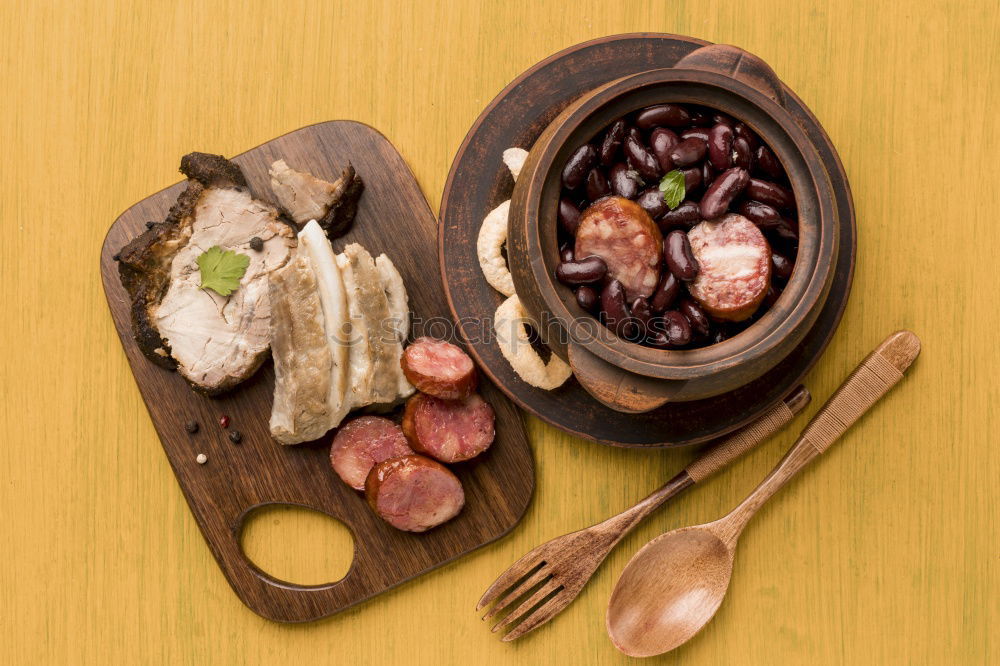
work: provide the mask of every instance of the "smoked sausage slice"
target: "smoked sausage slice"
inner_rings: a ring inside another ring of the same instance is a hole
[[[688,286],[690,294],[711,318],[726,321],[742,321],[752,316],[766,296],[771,281],[771,250],[767,241],[757,226],[741,215],[729,214],[715,220],[701,222],[687,233],[691,247],[700,267],[698,275]]]
[[[330,456],[332,468],[344,482],[356,490],[364,490],[366,479],[372,467],[378,463],[388,459],[413,453],[400,426],[386,418],[374,416],[361,416],[350,421],[339,428],[333,440]]]
[[[576,234],[574,256],[578,261],[590,256],[597,256],[603,259],[607,265],[610,279],[618,280],[625,288],[628,298],[648,297],[654,292],[660,277],[660,257],[663,241],[662,234],[647,212],[638,204],[628,199],[615,196],[602,199],[589,206],[582,214]]]
[[[444,399],[452,400],[465,398],[475,390],[478,378],[475,366],[471,358],[460,347],[447,342],[429,337],[420,337],[404,350],[401,360],[402,369],[407,380],[422,392]]]
[[[475,393],[462,400],[442,400],[433,396],[419,393],[408,399],[402,422],[402,429],[414,451],[430,456],[442,462],[451,463],[468,460],[482,453],[492,444],[495,434],[495,416],[492,407],[479,395]]]
[[[374,466],[368,475],[365,485],[366,498],[371,508],[384,520],[397,529],[412,532],[424,532],[453,518],[461,511],[465,502],[464,490],[459,479],[440,463],[420,455],[411,454],[385,460]]]

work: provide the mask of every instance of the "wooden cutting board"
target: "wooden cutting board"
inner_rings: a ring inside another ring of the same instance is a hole
[[[270,362],[231,394],[214,400],[194,393],[179,375],[156,366],[143,356],[132,338],[128,298],[119,280],[114,254],[145,227],[146,220],[161,221],[183,187],[180,182],[132,206],[116,220],[106,236],[101,255],[102,278],[111,313],[137,383],[172,468],[211,551],[236,594],[252,611],[277,622],[300,622],[326,617],[502,537],[520,520],[533,494],[534,466],[520,413],[496,387],[485,380],[480,390],[496,411],[496,441],[488,452],[472,462],[451,466],[463,482],[467,505],[457,518],[425,534],[408,534],[389,527],[369,509],[363,497],[341,482],[329,465],[329,436],[315,443],[289,447],[278,445],[269,435],[268,426],[273,386],[273,368]],[[369,126],[351,121],[331,121],[297,130],[233,158],[242,168],[255,195],[270,200],[267,170],[273,159],[284,158],[290,166],[332,181],[349,160],[367,184],[352,231],[334,243],[335,251],[357,240],[374,255],[385,251],[407,283],[414,320],[413,337],[426,333],[445,338],[453,328],[437,268],[436,220],[407,164],[385,137]],[[354,559],[346,578],[328,585],[302,586],[277,580],[254,566],[241,549],[240,533],[250,512],[268,504],[298,505],[321,511],[346,524],[354,536]],[[200,423],[199,433],[189,435],[184,426],[191,419]],[[234,428],[242,433],[242,442],[234,445],[227,436]],[[218,425],[221,415],[230,416],[229,431]],[[195,462],[199,452],[209,457],[204,466]],[[180,155],[167,158],[179,163]]]

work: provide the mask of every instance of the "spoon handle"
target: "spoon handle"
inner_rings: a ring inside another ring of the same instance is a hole
[[[805,465],[824,451],[894,386],[901,380],[906,369],[913,363],[920,351],[920,340],[910,331],[898,331],[890,336],[860,363],[809,423],[793,446],[775,468],[743,502],[718,523],[721,538],[728,543],[733,542],[756,511]]]
[[[616,543],[636,525],[665,502],[695,484],[714,474],[779,431],[809,404],[812,396],[804,386],[799,385],[781,401],[756,420],[710,448],[661,487],[639,502],[621,513],[598,524],[617,536]]]

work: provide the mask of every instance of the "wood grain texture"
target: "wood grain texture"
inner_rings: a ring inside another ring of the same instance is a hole
[[[602,617],[613,582],[636,549],[663,530],[712,520],[745,496],[790,445],[806,417],[630,533],[570,609],[529,637],[510,645],[499,643],[472,610],[481,591],[510,563],[539,543],[614,515],[658,487],[696,454],[688,450],[637,451],[594,446],[528,419],[539,479],[527,516],[508,538],[335,617],[310,625],[280,625],[260,619],[236,599],[207,549],[163,454],[108,315],[95,257],[110,223],[133,202],[177,181],[177,157],[194,148],[232,154],[309,123],[338,118],[359,119],[382,130],[411,166],[431,206],[436,208],[452,158],[471,124],[496,93],[532,64],[573,43],[608,34],[645,30],[680,33],[744,48],[762,57],[817,115],[836,145],[851,181],[859,224],[859,254],[852,298],[833,342],[805,381],[819,407],[861,357],[890,331],[904,326],[920,335],[924,350],[905,382],[759,513],[743,539],[729,596],[709,631],[654,664],[990,664],[1000,662],[1000,566],[997,557],[1000,397],[995,286],[1000,182],[1000,52],[992,46],[1000,28],[994,0],[906,0],[598,2],[394,2],[308,3],[301,0],[124,3],[119,0],[14,0],[0,4],[0,83],[6,95],[0,133],[5,159],[0,174],[0,319],[1,539],[7,556],[0,570],[0,662],[15,664],[304,664],[365,659],[373,664],[629,663],[607,641]],[[276,561],[297,562],[313,522],[282,515],[278,531],[253,545]],[[983,186],[940,187],[953,172]]]
[[[326,617],[458,557],[505,534],[517,523],[530,501],[534,479],[533,462],[519,411],[487,380],[478,389],[495,410],[497,438],[487,453],[473,462],[453,468],[464,486],[466,505],[458,517],[426,534],[409,534],[392,528],[367,508],[364,497],[339,481],[328,465],[330,436],[298,446],[282,446],[270,438],[268,427],[274,384],[273,365],[269,363],[235,390],[213,400],[194,393],[179,374],[158,367],[145,358],[132,336],[131,305],[112,256],[143,231],[147,220],[161,221],[186,185],[183,181],[148,197],[126,210],[110,228],[101,252],[101,269],[109,307],[130,365],[164,449],[208,545],[238,597],[253,611],[275,621],[300,622]],[[388,254],[408,286],[412,338],[430,334],[446,338],[448,314],[443,291],[436,282],[427,283],[425,267],[436,260],[436,221],[403,159],[384,136],[371,127],[355,122],[329,121],[293,131],[234,157],[257,197],[270,200],[268,168],[278,158],[331,183],[349,160],[366,184],[352,230],[332,243],[338,252],[350,243],[360,243],[374,255]],[[347,525],[354,537],[355,559],[345,578],[332,583],[305,587],[277,579],[263,572],[244,555],[240,544],[244,523],[252,512],[276,504],[296,505],[323,512]],[[230,432],[237,429],[244,437],[234,446],[218,423],[221,413],[230,418]],[[202,424],[193,436],[184,429],[188,419]],[[195,462],[199,452],[208,456],[206,465]],[[401,407],[387,415],[399,421]],[[400,225],[407,225],[407,234],[397,233]]]

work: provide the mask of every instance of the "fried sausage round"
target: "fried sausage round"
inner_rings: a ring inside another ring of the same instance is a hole
[[[464,490],[459,479],[440,463],[420,455],[410,454],[380,462],[372,468],[365,483],[366,498],[371,508],[384,520],[397,529],[413,532],[424,532],[453,518],[462,510],[465,502]]]

